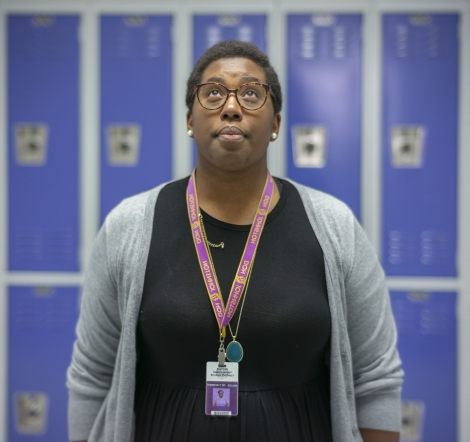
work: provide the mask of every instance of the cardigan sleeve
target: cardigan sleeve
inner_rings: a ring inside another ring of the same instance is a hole
[[[69,440],[74,441],[88,439],[91,430],[94,422],[109,390],[112,380],[116,356],[120,338],[121,325],[117,292],[116,277],[110,267],[110,253],[107,235],[107,223],[106,220],[95,241],[90,261],[88,265],[81,301],[80,314],[76,330],[77,336],[73,349],[72,361],[67,372],[67,386],[69,390],[68,424],[69,432]]]
[[[345,279],[345,291],[347,314],[347,326],[351,348],[358,427],[392,431],[401,431],[401,409],[400,396],[403,373],[399,356],[396,348],[397,334],[384,274],[375,252],[358,222],[354,218],[353,227],[352,249],[349,250],[350,262]]]

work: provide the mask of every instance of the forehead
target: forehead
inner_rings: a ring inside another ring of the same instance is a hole
[[[221,58],[209,64],[204,71],[201,80],[202,83],[212,81],[220,82],[228,85],[232,83],[237,85],[248,82],[255,81],[265,83],[266,81],[264,70],[256,63],[250,59],[242,58]]]

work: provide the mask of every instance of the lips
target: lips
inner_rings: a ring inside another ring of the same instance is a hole
[[[233,126],[227,126],[222,129],[222,130],[218,132],[218,136],[223,139],[228,140],[240,140],[244,138],[245,134],[242,130],[237,127]]]

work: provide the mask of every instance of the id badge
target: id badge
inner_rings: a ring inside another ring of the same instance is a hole
[[[219,366],[218,362],[207,362],[206,371],[206,415],[219,416],[238,416],[238,372],[239,364],[235,362],[225,362],[225,366]]]

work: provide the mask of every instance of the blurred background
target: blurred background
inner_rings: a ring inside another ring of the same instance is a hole
[[[272,174],[287,177],[337,196],[349,205],[363,225],[385,269],[399,336],[398,344],[406,374],[403,390],[403,441],[470,442],[470,126],[470,0],[359,0],[193,1],[130,1],[51,0],[47,1],[0,0],[0,442],[34,441],[61,442],[67,440],[65,371],[69,364],[85,266],[97,231],[108,211],[124,198],[169,180],[189,175],[194,165],[194,147],[187,135],[184,98],[187,78],[196,59],[210,46],[224,39],[251,41],[268,54],[281,79],[285,100],[280,138],[270,146],[269,164]]]

